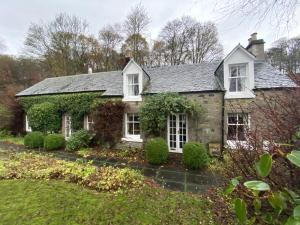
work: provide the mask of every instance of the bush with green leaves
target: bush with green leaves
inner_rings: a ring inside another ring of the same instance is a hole
[[[201,106],[194,101],[190,100],[183,96],[176,93],[161,93],[150,96],[146,97],[142,104],[140,108],[140,119],[141,127],[144,132],[149,135],[158,136],[162,136],[164,133],[166,128],[167,120],[168,115],[172,114],[181,113],[186,113],[195,116],[199,117],[203,114],[204,110]]]
[[[153,138],[149,140],[148,140],[146,144],[145,143],[146,158],[150,164],[161,164],[167,161],[168,155],[168,146],[166,142],[163,138]]]
[[[205,145],[201,143],[193,142],[188,142],[184,144],[183,149],[183,161],[186,167],[190,169],[196,169],[201,168],[207,165],[209,160],[209,158]]]
[[[47,150],[54,150],[63,148],[65,144],[65,139],[63,135],[59,134],[48,134],[44,139],[44,148]]]
[[[45,102],[44,103],[36,104],[31,107],[28,111],[27,113],[29,124],[33,131],[39,131],[44,133],[51,132],[58,132],[60,129],[61,123],[61,119],[57,108],[54,103]]]
[[[84,148],[89,146],[93,137],[92,136],[88,131],[84,130],[80,130],[76,132],[72,134],[72,135],[67,142],[66,147],[67,150],[70,151],[75,151],[81,149],[79,148]]]
[[[24,145],[28,148],[34,149],[35,148],[42,148],[44,144],[44,134],[42,132],[36,131],[37,132],[32,132],[27,134],[24,138]]]
[[[255,164],[256,173],[262,179],[258,180],[246,180],[241,185],[240,180],[242,178],[233,178],[230,182],[225,192],[227,194],[234,192],[242,191],[247,198],[246,202],[243,198],[236,198],[234,202],[234,206],[236,217],[240,225],[241,224],[276,224],[295,225],[300,224],[300,199],[299,190],[291,190],[283,186],[280,189],[272,190],[272,184],[263,181],[269,177],[274,163],[272,155],[266,152],[260,156],[259,160]],[[290,167],[297,166],[300,170],[300,151],[295,151],[295,150],[283,156],[283,157],[290,162]],[[247,212],[250,207],[252,212],[250,218]],[[248,206],[247,201],[252,204]]]

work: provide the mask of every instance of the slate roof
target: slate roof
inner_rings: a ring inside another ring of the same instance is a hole
[[[214,73],[220,63],[221,62],[213,62],[211,63],[189,64],[172,66],[154,67],[153,68],[147,67],[143,68],[144,72],[148,74],[150,78],[149,84],[144,91],[144,93],[177,92],[190,92],[213,91],[219,91],[223,90]],[[16,96],[23,96],[65,93],[97,91],[103,91],[104,96],[123,96],[123,86],[122,71],[112,71],[110,72],[106,72],[59,77],[52,78],[48,78],[17,94]],[[265,88],[294,87],[297,85],[287,76],[282,74],[266,62],[255,61],[255,88],[260,89]]]

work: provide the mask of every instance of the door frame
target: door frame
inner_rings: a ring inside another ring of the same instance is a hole
[[[185,115],[186,121],[186,139],[185,143],[188,142],[188,114],[184,113],[175,113],[177,114],[172,114],[176,116],[176,150],[171,150],[170,145],[170,115],[168,115],[167,124],[167,139],[169,152],[178,153],[182,153],[182,148],[179,147],[179,115],[181,114]]]

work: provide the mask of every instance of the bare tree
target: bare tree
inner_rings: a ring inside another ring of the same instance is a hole
[[[109,25],[100,30],[99,35],[100,43],[102,47],[105,62],[104,65],[105,70],[107,71],[115,68],[116,59],[117,55],[116,48],[121,42],[123,38],[122,37],[120,33],[120,26],[117,24],[113,26]]]
[[[296,10],[299,5],[300,1],[298,0],[263,0],[265,1],[257,0],[229,0],[225,1],[222,1],[219,6],[219,10],[227,17],[233,17],[240,22],[244,22],[243,19],[247,18],[251,18],[251,21],[257,24],[267,20],[272,24],[274,28],[280,28],[284,24],[287,28],[290,23],[294,21]]]
[[[124,24],[124,28],[127,35],[128,36],[135,34],[143,34],[147,28],[150,22],[150,18],[145,8],[140,4],[137,5],[130,10],[132,11],[128,14]]]
[[[166,51],[166,45],[164,41],[154,41],[154,43],[149,56],[149,64],[152,66],[160,66],[165,65],[167,64]]]
[[[66,75],[86,72],[86,66],[87,58],[89,51],[92,37],[87,34],[87,28],[88,26],[86,22],[74,16],[70,16],[66,14],[59,14],[52,22],[45,24],[32,24],[29,28],[25,42],[26,50],[26,54],[43,59],[51,72],[57,75]]]
[[[190,17],[183,17],[180,19],[176,19],[167,23],[160,33],[159,37],[161,41],[165,42],[166,53],[165,53],[168,64],[175,65],[187,63],[199,63],[205,61],[211,61],[217,59],[221,57],[223,49],[218,39],[218,33],[216,27],[213,23],[208,22],[203,24],[194,20]]]
[[[272,47],[266,51],[266,56],[270,63],[281,71],[285,73],[299,73],[300,71],[300,37],[295,37],[290,39],[282,38],[273,43]]]

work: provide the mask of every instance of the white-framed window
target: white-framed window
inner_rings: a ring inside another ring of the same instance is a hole
[[[94,122],[92,117],[88,115],[86,117],[86,129],[89,130],[89,131],[94,129]]]
[[[127,74],[127,84],[128,96],[138,96],[140,94],[139,89],[139,74]]]
[[[72,125],[71,116],[67,114],[65,114],[65,138],[67,139],[71,137],[72,133]]]
[[[30,127],[27,115],[25,115],[25,128],[26,132],[32,132],[32,128]]]
[[[141,133],[140,126],[139,114],[137,113],[125,113],[125,137],[121,139],[124,141],[141,142],[142,142],[141,136],[140,133]]]
[[[229,113],[227,119],[227,140],[230,141],[245,141],[246,139],[246,135],[247,131],[249,128],[249,115],[246,113]]]
[[[239,64],[229,65],[229,92],[244,92],[246,91],[247,75],[247,64],[245,63],[241,64]]]

